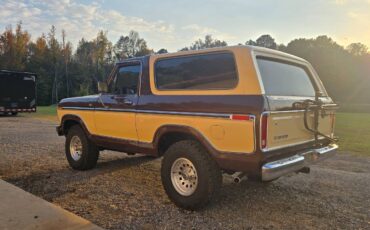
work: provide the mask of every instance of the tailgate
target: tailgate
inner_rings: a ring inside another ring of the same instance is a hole
[[[262,146],[264,150],[272,150],[301,144],[316,140],[315,139],[315,135],[311,131],[307,130],[304,124],[304,110],[294,110],[292,111],[280,111],[267,112],[263,114],[262,118],[267,124],[267,134],[265,138],[265,142],[264,146]],[[335,116],[335,110],[327,109],[319,113],[319,122],[318,131],[326,135],[326,136],[333,137]],[[307,122],[310,128],[314,128],[314,112],[307,112]],[[319,139],[323,139],[325,138],[319,135]]]

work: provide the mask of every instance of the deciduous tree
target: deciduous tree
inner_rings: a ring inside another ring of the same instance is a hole
[[[182,48],[180,51],[193,50],[198,50],[208,48],[220,47],[227,46],[227,42],[216,39],[213,38],[212,35],[206,35],[204,39],[205,40],[199,39],[192,44],[191,46]]]
[[[117,59],[120,60],[134,57],[143,56],[154,52],[148,48],[145,40],[139,36],[138,32],[134,31],[130,31],[128,36],[121,36],[117,42],[114,47],[114,51]]]

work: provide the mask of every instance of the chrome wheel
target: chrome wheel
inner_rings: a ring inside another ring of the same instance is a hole
[[[198,183],[198,179],[197,172],[192,162],[189,160],[185,158],[179,158],[172,164],[171,171],[171,180],[174,187],[177,192],[181,195],[185,196],[189,196],[193,194],[197,187]]]
[[[74,136],[71,138],[70,145],[70,153],[73,160],[77,161],[81,158],[82,152],[82,143],[79,137],[78,136]]]

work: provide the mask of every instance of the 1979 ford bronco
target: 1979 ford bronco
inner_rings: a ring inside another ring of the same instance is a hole
[[[58,116],[61,124],[57,127],[58,134],[66,136],[65,148],[67,160],[72,168],[80,170],[91,169],[96,165],[100,151],[105,149],[125,152],[129,154],[140,153],[159,157],[163,156],[161,174],[163,186],[170,199],[178,206],[193,210],[202,207],[214,197],[221,186],[223,173],[239,173],[244,176],[262,181],[270,181],[292,172],[305,172],[309,170],[308,165],[333,154],[338,147],[333,136],[336,106],[328,95],[316,72],[308,62],[300,58],[274,50],[249,46],[236,46],[147,56],[125,60],[116,64],[106,83],[98,83],[99,95],[63,99],[58,106]]]

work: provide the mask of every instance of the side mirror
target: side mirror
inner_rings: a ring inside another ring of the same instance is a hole
[[[98,92],[100,93],[104,93],[108,92],[108,86],[106,82],[103,82],[99,81],[98,84]]]

